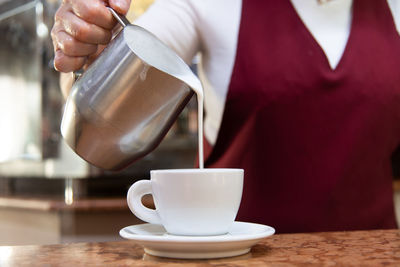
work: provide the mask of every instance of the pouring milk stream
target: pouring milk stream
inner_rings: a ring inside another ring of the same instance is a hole
[[[198,148],[199,167],[204,168],[203,145],[203,89],[199,80],[193,73],[189,67],[178,55],[149,32],[139,26],[130,24],[125,18],[109,8],[111,12],[123,28],[98,57],[74,84],[66,103],[61,125],[61,132],[68,145],[85,160],[98,167],[110,170],[120,170],[152,151],[159,144],[195,92],[198,102]]]

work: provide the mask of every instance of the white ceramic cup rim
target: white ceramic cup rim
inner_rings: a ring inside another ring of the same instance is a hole
[[[151,169],[150,174],[165,173],[243,173],[244,171],[243,169],[235,168],[201,168],[203,169],[197,168],[192,168],[190,169],[168,169],[152,170]]]

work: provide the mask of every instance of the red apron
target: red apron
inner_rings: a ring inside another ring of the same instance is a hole
[[[243,0],[242,13],[236,59],[229,88],[221,127],[215,146],[209,148],[206,167],[232,167],[245,169],[245,180],[243,197],[237,220],[263,223],[276,227],[278,232],[296,232],[388,228],[396,228],[392,188],[391,155],[399,145],[400,137],[400,39],[386,0],[354,0],[351,31],[345,51],[336,69],[332,71],[323,51],[301,20],[289,0]]]

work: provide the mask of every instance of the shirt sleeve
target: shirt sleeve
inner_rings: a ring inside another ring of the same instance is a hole
[[[400,32],[400,4],[398,0],[388,0],[388,4],[390,9],[391,10],[395,25],[397,30],[399,34]]]
[[[134,23],[148,30],[154,34],[163,42],[175,51],[186,63],[190,64],[194,56],[198,52],[200,45],[198,30],[196,28],[198,17],[195,9],[190,0],[156,0],[143,15],[136,19]]]

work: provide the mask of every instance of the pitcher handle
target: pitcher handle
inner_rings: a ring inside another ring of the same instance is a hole
[[[110,7],[107,7],[110,11],[116,20],[124,27],[125,27],[131,24],[128,19],[124,16],[120,14],[118,14],[115,10]]]

